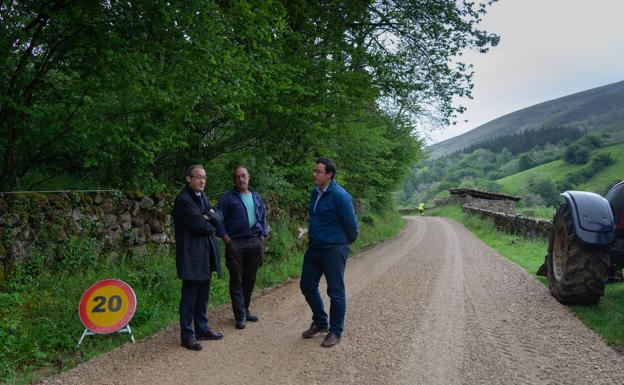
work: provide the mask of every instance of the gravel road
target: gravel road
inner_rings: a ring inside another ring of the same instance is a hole
[[[179,345],[177,327],[173,326],[135,344],[128,344],[55,377],[45,380],[49,384],[409,384],[624,384],[624,357],[606,345],[601,338],[589,330],[564,307],[554,300],[543,285],[480,241],[461,225],[446,218],[408,217],[407,224],[398,237],[357,255],[349,261],[346,274],[348,304],[345,329],[341,344],[331,349],[320,348],[321,337],[303,340],[300,333],[309,326],[311,315],[295,280],[254,298],[253,310],[261,317],[260,323],[249,323],[246,330],[236,330],[229,306],[224,306],[209,314],[211,324],[226,335],[222,341],[203,341],[204,351],[190,352]]]

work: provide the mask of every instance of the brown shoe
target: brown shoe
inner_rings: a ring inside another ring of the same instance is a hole
[[[339,337],[334,334],[330,332],[326,336],[321,344],[322,347],[326,348],[330,348],[340,343],[340,337]]]
[[[312,323],[309,328],[309,329],[303,332],[302,335],[303,338],[311,338],[315,336],[319,333],[325,333],[329,332],[327,326],[317,326],[316,324]]]
[[[201,341],[204,340],[218,340],[223,339],[223,334],[214,330],[210,329],[209,329],[204,333],[200,333],[196,334],[196,338]]]

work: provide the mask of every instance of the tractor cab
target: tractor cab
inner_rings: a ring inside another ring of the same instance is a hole
[[[615,270],[615,275],[621,279],[622,277],[622,267],[624,267],[624,181],[621,181],[611,188],[605,197],[609,202],[613,211],[616,230],[616,236],[611,249],[611,262]]]
[[[611,206],[613,210],[615,223],[616,223],[616,229],[620,231],[624,230],[624,181],[621,181],[614,186],[609,190],[605,196]]]

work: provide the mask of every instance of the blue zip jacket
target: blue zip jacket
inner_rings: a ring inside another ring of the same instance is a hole
[[[233,239],[246,239],[267,236],[267,230],[265,214],[265,208],[261,199],[257,193],[252,191],[252,195],[257,221],[253,227],[249,229],[249,222],[246,208],[237,190],[233,189],[224,194],[218,201],[217,208],[223,213],[223,224],[217,228],[216,234],[221,238],[226,234]]]
[[[309,208],[309,242],[311,247],[320,248],[325,248],[348,245],[354,242],[357,238],[359,228],[354,208],[353,200],[347,191],[332,179],[326,190],[321,196],[318,203],[316,203],[319,192],[316,187],[312,190]]]

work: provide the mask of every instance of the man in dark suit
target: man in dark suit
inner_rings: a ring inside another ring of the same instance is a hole
[[[186,348],[197,351],[202,350],[202,346],[197,340],[218,340],[223,338],[223,334],[213,330],[209,327],[206,314],[209,297],[211,275],[214,270],[221,278],[221,268],[220,253],[217,241],[214,235],[217,227],[221,225],[222,218],[219,213],[212,209],[209,202],[203,193],[206,182],[206,174],[202,165],[194,165],[188,168],[186,175],[187,186],[179,193],[175,200],[173,210],[173,216],[175,228],[176,254],[176,264],[178,276],[182,281],[181,299],[179,308],[181,336],[181,344]]]

